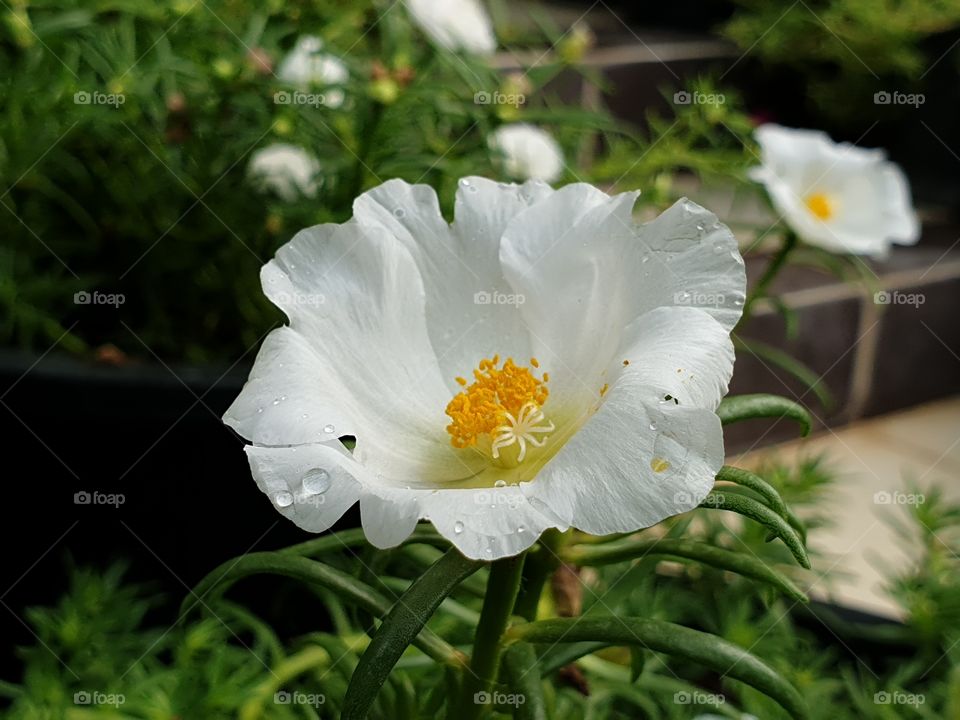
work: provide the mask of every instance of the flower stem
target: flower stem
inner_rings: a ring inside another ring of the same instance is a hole
[[[518,593],[526,553],[492,562],[485,598],[476,632],[473,652],[468,670],[465,674],[458,711],[456,715],[457,720],[472,720],[478,717],[487,705],[475,702],[475,694],[483,692],[489,692],[497,678],[502,647],[502,637],[510,619]]]
[[[560,563],[558,552],[563,543],[563,534],[554,529],[548,529],[541,538],[537,547],[527,554],[523,569],[520,592],[513,613],[531,621],[535,620],[544,585],[550,576]]]
[[[737,326],[738,329],[743,327],[749,320],[754,303],[762,297],[766,296],[769,286],[779,273],[797,244],[797,237],[795,233],[788,231],[784,237],[783,244],[773,257],[762,275],[748,295],[745,301],[741,318]]]

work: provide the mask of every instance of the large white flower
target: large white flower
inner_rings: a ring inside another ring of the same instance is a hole
[[[908,183],[900,167],[887,160],[883,150],[864,149],[845,143],[834,143],[824,132],[792,129],[766,123],[757,129],[755,135],[761,149],[763,164],[751,170],[751,177],[765,186],[776,209],[802,240],[835,252],[859,254],[884,257],[892,244],[913,244],[919,239],[919,226],[911,201]]]
[[[305,90],[312,88],[326,88],[323,94],[323,104],[331,108],[341,107],[344,101],[344,91],[338,87],[327,87],[341,85],[349,79],[349,72],[345,64],[334,55],[323,52],[323,40],[315,36],[306,35],[299,37],[294,47],[283,60],[278,68],[277,77],[284,82],[297,86]]]
[[[274,143],[252,153],[247,172],[251,180],[260,190],[273,192],[286,201],[291,202],[301,197],[315,197],[319,188],[317,178],[320,167],[317,159],[301,147],[284,143]]]
[[[502,162],[506,173],[512,177],[523,180],[539,180],[552,183],[562,175],[564,165],[563,152],[556,140],[545,130],[526,123],[515,123],[501,126],[492,133],[488,141],[490,147]]]
[[[264,293],[286,313],[290,323],[266,338],[248,382],[223,419],[245,438],[253,476],[281,513],[306,530],[323,532],[359,499],[362,524],[368,539],[379,548],[399,544],[424,517],[470,558],[495,559],[529,547],[546,528],[576,527],[595,535],[634,530],[695,507],[710,490],[724,457],[720,422],[715,411],[731,377],[734,354],[728,333],[740,317],[746,282],[734,236],[709,211],[683,199],[647,225],[636,225],[631,218],[636,192],[610,196],[584,183],[555,190],[540,182],[511,185],[470,177],[459,183],[453,224],[444,221],[432,188],[391,180],[357,198],[351,222],[317,226],[297,234],[262,270]],[[352,453],[338,438],[355,437]]]
[[[490,18],[480,0],[405,0],[405,4],[413,20],[433,42],[450,51],[464,51],[476,54],[489,54],[495,50],[497,43]]]

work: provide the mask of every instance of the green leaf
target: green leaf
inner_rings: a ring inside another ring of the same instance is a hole
[[[662,538],[658,539],[630,540],[600,545],[583,545],[566,548],[562,555],[564,561],[578,565],[596,566],[659,555],[690,559],[772,585],[796,601],[807,602],[807,597],[790,580],[767,564],[753,556],[710,545],[706,543],[683,539]]]
[[[520,642],[512,645],[505,653],[503,659],[503,670],[509,691],[523,696],[523,702],[515,707],[514,717],[520,720],[547,720],[546,706],[541,685],[541,675],[537,668],[537,658],[535,650],[531,644]]]
[[[770,363],[782,369],[794,377],[815,394],[826,410],[831,410],[834,405],[834,400],[822,377],[817,375],[814,371],[781,349],[757,340],[747,340],[735,335],[733,339],[735,347],[748,351],[762,362]]]
[[[810,563],[802,541],[794,529],[780,516],[762,504],[745,496],[715,490],[708,495],[701,504],[703,508],[726,510],[743,515],[767,527],[773,534],[784,542],[802,567],[809,569]]]
[[[482,562],[465,558],[455,549],[451,549],[412,584],[393,606],[361,657],[349,683],[341,716],[342,720],[360,720],[365,718],[380,689],[401,655],[422,631],[439,604],[455,589],[460,582],[482,566]]]
[[[602,641],[610,645],[638,645],[706,666],[726,677],[732,677],[745,683],[774,699],[796,719],[806,718],[806,708],[798,691],[766,664],[742,648],[716,636],[669,622],[642,618],[624,617],[611,617],[597,618],[581,617],[545,620],[516,626],[507,632],[508,639],[534,643],[585,642]]]
[[[776,489],[760,477],[750,471],[730,466],[723,466],[717,476],[717,480],[736,484],[747,488],[757,493],[766,501],[768,506],[787,521],[800,536],[803,542],[806,543],[806,527],[787,506],[783,501]]]
[[[215,590],[222,593],[240,579],[254,575],[268,574],[289,577],[324,588],[377,616],[384,616],[390,610],[390,601],[378,592],[350,575],[322,563],[302,557],[275,552],[261,552],[248,554],[225,562],[201,580],[181,605],[179,619],[181,623],[198,605],[206,606],[205,598]],[[422,651],[439,662],[459,665],[461,654],[429,629],[423,629],[413,642]]]
[[[811,419],[807,410],[800,404],[783,397],[766,394],[748,394],[727,397],[722,400],[717,411],[723,425],[727,425],[748,419],[768,417],[781,418],[785,417],[793,420],[801,425],[801,433],[804,437],[809,434],[811,427]]]

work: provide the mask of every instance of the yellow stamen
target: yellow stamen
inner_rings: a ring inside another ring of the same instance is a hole
[[[829,196],[824,193],[819,192],[808,195],[805,199],[805,204],[812,214],[822,221],[829,220],[834,214],[834,207]]]
[[[474,381],[450,401],[446,408],[446,414],[453,420],[446,428],[451,437],[451,444],[457,448],[475,447],[480,439],[484,440],[483,447],[491,452],[494,459],[499,459],[500,449],[518,442],[520,452],[516,460],[521,461],[525,456],[527,443],[539,448],[545,440],[534,435],[552,432],[553,424],[545,421],[541,408],[549,395],[546,384],[548,377],[545,372],[542,380],[534,376],[528,367],[517,366],[510,357],[499,367],[499,356],[495,355],[492,359],[483,359],[473,373]],[[532,364],[537,367],[536,361],[532,359]]]

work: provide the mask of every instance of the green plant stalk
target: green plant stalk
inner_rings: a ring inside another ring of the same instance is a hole
[[[787,231],[781,247],[771,260],[763,274],[749,293],[745,301],[741,318],[734,330],[742,328],[749,320],[753,306],[758,299],[766,295],[768,288],[780,271],[797,245],[797,236],[792,232]]]
[[[548,529],[540,539],[539,546],[527,554],[523,569],[520,589],[513,614],[519,615],[529,621],[535,620],[544,585],[549,577],[559,564],[558,552],[563,543],[563,534],[554,529]]]
[[[479,717],[486,705],[474,703],[475,693],[489,691],[497,678],[502,647],[502,639],[517,600],[526,552],[515,556],[501,559],[492,563],[486,594],[476,632],[473,653],[461,687],[461,695],[456,720],[472,720]],[[455,703],[451,708],[457,708]]]

